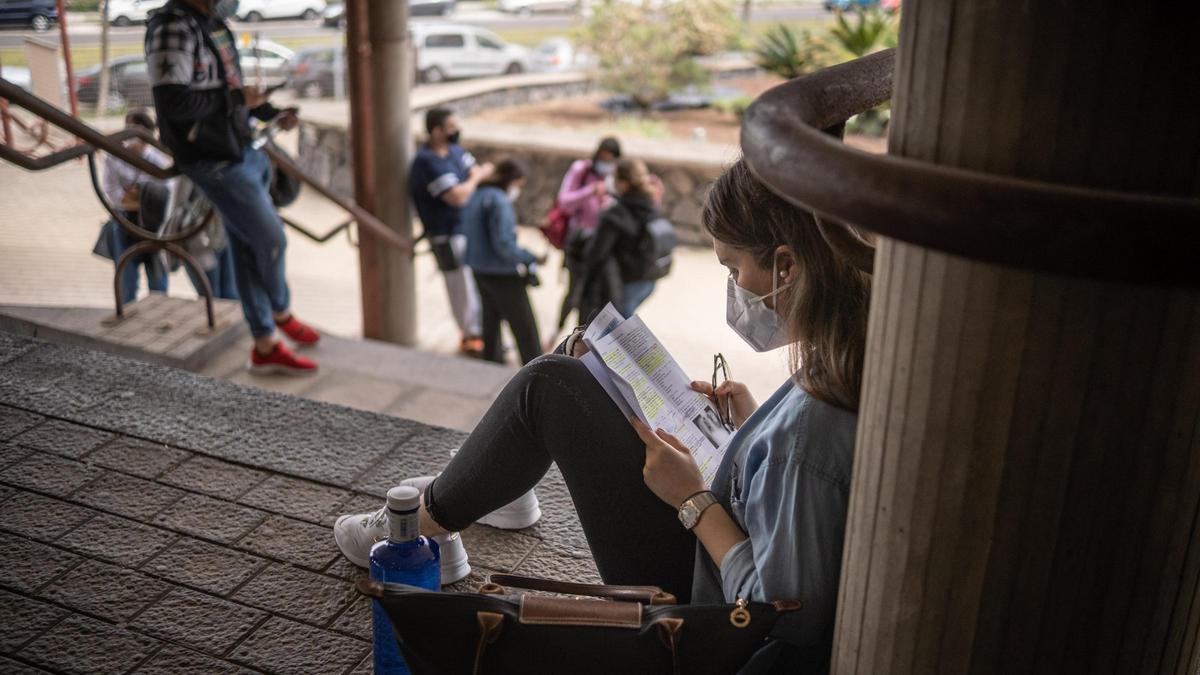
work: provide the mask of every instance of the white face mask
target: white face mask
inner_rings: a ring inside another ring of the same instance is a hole
[[[727,292],[727,322],[731,329],[756,351],[761,352],[773,350],[788,344],[788,337],[779,315],[765,305],[765,300],[776,295],[788,286],[778,286],[777,271],[773,263],[772,278],[772,292],[763,296],[755,296],[745,289],[737,285],[732,276],[728,277]]]
[[[592,168],[595,173],[601,176],[608,176],[612,174],[614,167],[613,162],[601,161],[598,160],[593,162]]]
[[[521,194],[521,188],[517,186],[513,186],[508,189],[507,194],[510,202],[516,202]]]

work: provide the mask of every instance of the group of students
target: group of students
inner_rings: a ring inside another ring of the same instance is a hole
[[[514,204],[527,180],[527,167],[514,157],[480,164],[461,144],[461,127],[457,116],[447,108],[433,108],[425,116],[426,141],[417,152],[408,177],[411,197],[446,285],[452,311],[461,333],[460,351],[502,363],[501,324],[507,322],[524,365],[553,348],[557,334],[543,346],[528,294],[528,286],[537,283],[537,269],[547,262],[547,254],[536,254],[518,244]],[[622,158],[620,143],[614,138],[603,138],[592,158],[573,162],[557,193],[556,207],[567,220],[564,250],[569,283],[558,318],[558,333],[574,311],[582,323],[610,301],[628,317],[650,296],[659,277],[646,253],[645,234],[648,225],[660,217],[661,186],[640,160]]]
[[[843,250],[851,236],[825,236],[837,223],[823,222],[773,193],[739,160],[714,181],[701,218],[719,262],[730,272],[723,298],[730,328],[760,352],[788,346],[790,372],[779,389],[760,406],[742,383],[694,381],[697,393],[732,405],[735,430],[712,484],[706,484],[689,449],[668,432],[625,417],[581,361],[587,347],[578,328],[550,354],[533,358],[514,376],[438,476],[393,478],[421,489],[420,530],[442,546],[442,582],[460,580],[471,570],[459,531],[476,522],[512,529],[528,527],[542,516],[534,488],[552,465],[558,465],[602,579],[608,583],[661,586],[685,603],[800,600],[803,607],[780,618],[770,638],[743,668],[744,673],[825,673],[829,670],[861,389],[872,274],[862,250]],[[259,92],[242,89],[234,44],[216,0],[172,0],[151,19],[146,41],[160,130],[182,171],[214,204],[228,233],[243,308],[255,339],[251,362],[304,370],[316,365],[291,353],[274,335],[277,327],[297,344],[313,343],[319,337],[290,314],[283,266],[285,238],[268,193],[269,169],[264,155],[246,141],[247,118],[275,114]],[[466,336],[486,338],[469,313],[476,281],[490,320],[516,321],[529,305],[513,278],[540,259],[515,244],[511,201],[525,177],[517,162],[478,166],[458,144],[459,129],[453,115],[438,113],[428,118],[429,143],[421,149],[411,175],[414,198]],[[619,148],[609,143],[570,171],[562,197],[582,231],[595,219],[592,242],[621,241],[620,218],[641,219],[655,207],[653,183],[638,164],[620,158]],[[351,562],[364,566],[371,546],[387,532],[386,506],[373,513],[342,515],[334,525],[334,542]],[[608,292],[620,282],[618,305],[627,312],[649,293],[642,279],[626,276],[618,259]],[[580,266],[573,273],[576,286],[595,283]],[[532,358],[537,339],[525,341],[524,358]]]

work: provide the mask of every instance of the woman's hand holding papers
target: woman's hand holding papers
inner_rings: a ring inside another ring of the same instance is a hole
[[[735,427],[741,427],[744,423],[757,409],[758,405],[747,387],[743,383],[727,380],[716,387],[715,392],[710,382],[696,380],[691,385],[692,389],[712,400],[723,417],[729,414]]]
[[[653,493],[673,508],[679,509],[684,501],[696,494],[708,489],[690,450],[672,435],[662,430],[653,431],[637,418],[629,418],[632,426],[646,445],[646,459],[643,471],[644,481]],[[720,566],[731,548],[748,537],[725,510],[717,504],[704,510],[697,524],[692,530],[715,563]]]
[[[661,429],[653,431],[635,416],[629,420],[646,446],[646,457],[643,473],[644,480],[653,493],[673,508],[678,509],[686,499],[697,493],[707,489],[698,466],[690,450],[675,437]]]

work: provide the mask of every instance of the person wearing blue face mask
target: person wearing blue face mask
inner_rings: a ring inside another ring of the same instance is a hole
[[[763,647],[742,669],[741,673],[826,673],[829,667],[855,440],[871,287],[871,245],[851,229],[835,224],[819,225],[813,216],[771,193],[740,160],[715,180],[702,216],[719,260],[731,272],[727,316],[730,327],[759,351],[789,346],[792,375],[760,406],[741,383],[694,382],[693,388],[709,397],[731,397],[735,431],[713,484],[705,485],[690,450],[670,435],[626,419],[577,357],[585,351],[577,331],[559,347],[558,354],[537,358],[515,375],[439,477],[409,479],[424,490],[420,531],[444,542],[443,554],[467,567],[462,542],[451,534],[480,519],[497,520],[556,463],[565,480],[601,577],[606,583],[656,585],[691,603],[802,600],[803,610],[782,618]],[[335,523],[335,541],[350,561],[361,560],[385,524],[375,514],[345,515]]]

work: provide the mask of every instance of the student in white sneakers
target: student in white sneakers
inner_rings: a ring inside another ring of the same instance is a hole
[[[789,345],[793,375],[760,407],[742,384],[727,382],[714,389],[706,382],[693,383],[697,390],[721,400],[732,396],[732,422],[738,427],[710,490],[704,483],[691,452],[675,438],[626,419],[579,360],[565,355],[544,356],[528,364],[513,378],[439,477],[425,480],[420,531],[441,540],[461,572],[467,568],[460,540],[445,537],[489,516],[522,511],[529,492],[554,462],[566,482],[599,572],[606,583],[659,585],[686,603],[731,603],[740,598],[751,601],[802,600],[805,610],[781,619],[768,646],[754,656],[752,672],[825,673],[831,649],[863,364],[870,287],[871,246],[848,230],[827,240],[811,215],[768,191],[740,161],[716,180],[702,216],[720,262],[730,270],[726,300],[728,325],[759,352]],[[370,515],[341,517],[334,527],[337,543],[350,560],[364,559],[376,536],[386,535],[386,524]],[[578,357],[582,345],[576,332],[559,349]]]

